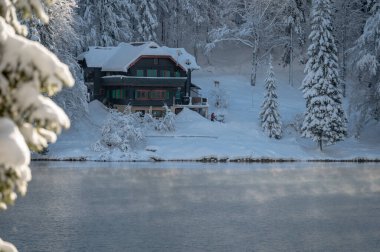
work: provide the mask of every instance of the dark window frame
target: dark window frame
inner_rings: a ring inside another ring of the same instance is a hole
[[[157,77],[158,75],[158,70],[156,69],[147,69],[147,77]],[[153,72],[154,72],[154,75],[150,74]]]
[[[170,70],[165,69],[160,71],[161,73],[161,77],[171,77],[171,73]]]
[[[136,76],[139,77],[144,77],[145,75],[144,69],[137,69],[136,72]],[[139,73],[141,74],[143,75],[139,75]]]
[[[146,89],[138,89],[136,90],[135,91],[135,99],[138,100],[167,100],[170,98],[170,94],[169,90],[161,89],[148,90]]]

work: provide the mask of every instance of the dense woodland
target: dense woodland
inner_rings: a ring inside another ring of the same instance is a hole
[[[116,45],[120,42],[141,41],[152,40],[171,47],[183,47],[196,56],[207,58],[207,53],[220,44],[230,41],[241,47],[252,48],[252,65],[251,84],[255,86],[257,65],[268,58],[269,53],[276,55],[275,60],[279,60],[284,67],[289,67],[289,81],[292,86],[293,65],[298,63],[305,64],[308,58],[307,51],[310,44],[309,36],[311,29],[311,18],[312,0],[288,0],[284,1],[268,0],[139,0],[69,0],[59,1],[49,7],[50,23],[45,25],[33,20],[28,23],[31,30],[30,37],[39,41],[55,53],[70,66],[77,80],[80,84],[80,73],[74,57],[91,46],[109,46]],[[357,126],[359,131],[362,123],[374,118],[380,119],[380,101],[379,66],[380,44],[379,17],[380,13],[378,0],[334,0],[331,6],[333,34],[336,43],[340,77],[344,96],[350,98],[350,112],[356,114]],[[85,91],[83,85],[76,85],[76,89],[68,92],[76,94],[69,99],[57,97],[59,103],[65,107],[67,111],[79,111],[77,107],[86,108],[82,98]],[[351,98],[348,90],[355,90],[355,96]]]

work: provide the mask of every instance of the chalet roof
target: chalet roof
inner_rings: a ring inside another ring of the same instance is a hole
[[[160,46],[154,42],[146,42],[142,43],[121,43],[116,47],[90,47],[88,51],[78,56],[77,60],[81,60],[85,59],[88,67],[101,67],[103,71],[117,71],[126,72],[131,65],[137,61],[140,57],[147,56],[162,56],[171,58],[176,63],[186,71],[189,69],[200,69],[194,57],[183,48],[171,48],[164,46]]]
[[[104,47],[92,46],[94,47],[89,47],[89,51],[84,52],[77,57],[77,60],[86,60],[86,63],[88,67],[101,68],[111,55],[113,55],[116,49],[116,47]]]

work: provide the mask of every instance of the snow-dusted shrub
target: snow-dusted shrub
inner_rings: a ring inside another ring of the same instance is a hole
[[[304,118],[304,114],[299,113],[297,114],[296,114],[292,120],[284,125],[284,129],[294,131],[298,133],[302,132],[301,131],[302,126]]]
[[[162,107],[165,109],[165,113],[163,117],[159,118],[157,118],[153,117],[151,113],[145,113],[143,117],[139,116],[142,126],[143,129],[144,127],[144,130],[151,131],[168,132],[175,131],[175,115],[170,109],[167,105],[166,105]],[[136,115],[140,115],[137,112]],[[138,118],[135,119],[138,120]]]
[[[165,114],[163,118],[158,119],[158,123],[156,125],[156,130],[162,132],[170,132],[175,131],[175,115],[166,105],[164,106],[165,110]]]
[[[102,134],[101,139],[97,141],[93,147],[94,151],[103,151],[109,149],[118,149],[124,152],[130,151],[136,148],[140,144],[144,142],[144,134],[141,128],[140,118],[138,113],[130,114],[126,114],[111,110],[110,114],[102,128]]]
[[[141,122],[145,130],[155,130],[157,127],[158,121],[149,113],[145,113],[143,117],[141,118]]]

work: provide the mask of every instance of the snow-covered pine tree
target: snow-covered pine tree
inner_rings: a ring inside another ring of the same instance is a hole
[[[133,0],[134,6],[133,16],[134,20],[134,26],[136,27],[134,37],[136,39],[144,41],[157,41],[157,37],[156,33],[158,25],[157,14],[157,7],[155,1],[149,0]]]
[[[133,27],[131,26],[130,17],[133,16],[133,5],[127,0],[78,0],[79,14],[81,17],[81,29],[83,34],[86,34],[81,39],[82,45],[82,49],[86,50],[90,46],[115,46],[121,42],[130,41],[133,31]]]
[[[358,136],[363,125],[372,119],[380,121],[380,4],[377,0],[372,0],[367,3],[370,11],[370,15],[367,20],[362,34],[356,42],[355,46],[351,49],[352,61],[358,80],[355,84],[354,89],[355,92],[352,96],[352,106],[361,114],[356,122],[357,126],[356,133]]]
[[[335,7],[334,20],[335,26],[340,28],[333,31],[335,36],[338,49],[338,53],[340,68],[340,75],[341,79],[342,91],[344,98],[347,94],[346,89],[347,75],[351,72],[349,72],[347,67],[348,61],[348,49],[354,46],[355,41],[357,40],[363,30],[363,27],[368,16],[368,11],[366,7],[367,1],[359,0],[335,0],[334,3]]]
[[[74,76],[76,85],[72,88],[68,89],[64,89],[54,97],[54,101],[62,107],[73,123],[77,120],[82,118],[88,109],[86,97],[87,93],[87,89],[83,81],[83,74],[81,72],[75,56],[81,46],[80,44],[85,35],[79,33],[80,28],[77,22],[79,18],[75,10],[77,7],[76,0],[67,0],[65,1],[56,1],[50,5],[47,11],[49,18],[49,23],[44,25],[37,25],[35,33],[38,32],[39,41],[46,47],[50,49],[61,60],[68,65],[71,72]],[[60,12],[60,15],[55,14]]]
[[[158,34],[158,40],[164,45],[169,46],[167,42],[168,38],[168,30],[174,29],[172,28],[174,27],[170,26],[170,22],[166,22],[170,17],[168,16],[172,16],[176,14],[177,13],[173,13],[173,9],[168,9],[171,8],[170,7],[169,3],[173,1],[167,0],[156,0],[157,12],[157,19],[159,22],[157,34]],[[169,10],[170,10],[170,15],[167,14],[169,14]]]
[[[267,78],[265,80],[265,84],[266,92],[264,101],[261,107],[262,110],[260,114],[261,124],[264,132],[271,138],[280,139],[282,134],[282,125],[281,118],[279,114],[276,89],[276,80],[272,64],[272,56],[270,56],[269,62],[269,66],[267,74]]]
[[[54,142],[57,134],[61,131],[62,127],[69,127],[70,123],[66,115],[52,100],[41,93],[51,96],[60,91],[63,86],[72,86],[74,81],[66,65],[62,64],[55,56],[38,43],[26,39],[22,36],[15,34],[15,30],[23,35],[27,34],[26,27],[19,24],[16,16],[10,18],[11,14],[16,12],[16,6],[23,6],[24,15],[31,15],[31,10],[35,10],[35,13],[47,23],[48,18],[43,10],[41,3],[37,1],[24,0],[17,4],[1,5],[0,28],[0,47],[2,53],[0,63],[0,126],[1,130],[0,145],[0,208],[4,208],[15,199],[14,189],[18,188],[21,193],[26,193],[27,175],[30,171],[28,166],[30,159],[29,151],[25,154],[26,145],[33,150],[40,150],[47,146],[47,142]]]
[[[304,29],[303,24],[304,26],[305,20],[304,13],[302,9],[303,4],[304,4],[302,0],[285,0],[282,13],[284,28],[285,33],[288,38],[284,46],[284,51],[282,59],[284,66],[289,65],[289,84],[293,87],[293,68],[295,45],[303,46],[305,43]],[[298,36],[297,37],[298,43],[294,43],[294,35]]]
[[[40,150],[46,147],[49,142],[54,142],[61,129],[69,127],[70,122],[66,114],[49,98],[42,94],[51,96],[60,91],[63,86],[71,86],[75,83],[67,66],[61,63],[57,57],[40,44],[22,37],[27,35],[27,28],[19,22],[16,14],[19,10],[24,17],[30,17],[34,14],[44,22],[49,22],[40,0],[19,0],[17,1],[0,1],[0,49],[1,53],[0,66],[0,209],[6,209],[7,205],[12,204],[17,196],[16,191],[24,195],[27,190],[27,184],[31,178],[31,174],[29,166],[30,160],[29,148],[33,150]],[[0,251],[18,251],[12,246],[4,242],[0,238]]]
[[[338,66],[337,49],[332,32],[333,28],[332,24],[331,5],[331,0],[313,0],[312,19],[312,28],[309,37],[311,44],[308,49],[308,54],[309,58],[305,68],[306,76],[303,81],[302,86],[303,95],[306,101],[306,111],[304,121],[302,127],[302,135],[318,142],[320,150],[322,150],[323,143],[328,144],[332,144],[338,141],[343,140],[347,133],[346,125],[347,121],[342,104],[342,95],[339,77]]]

